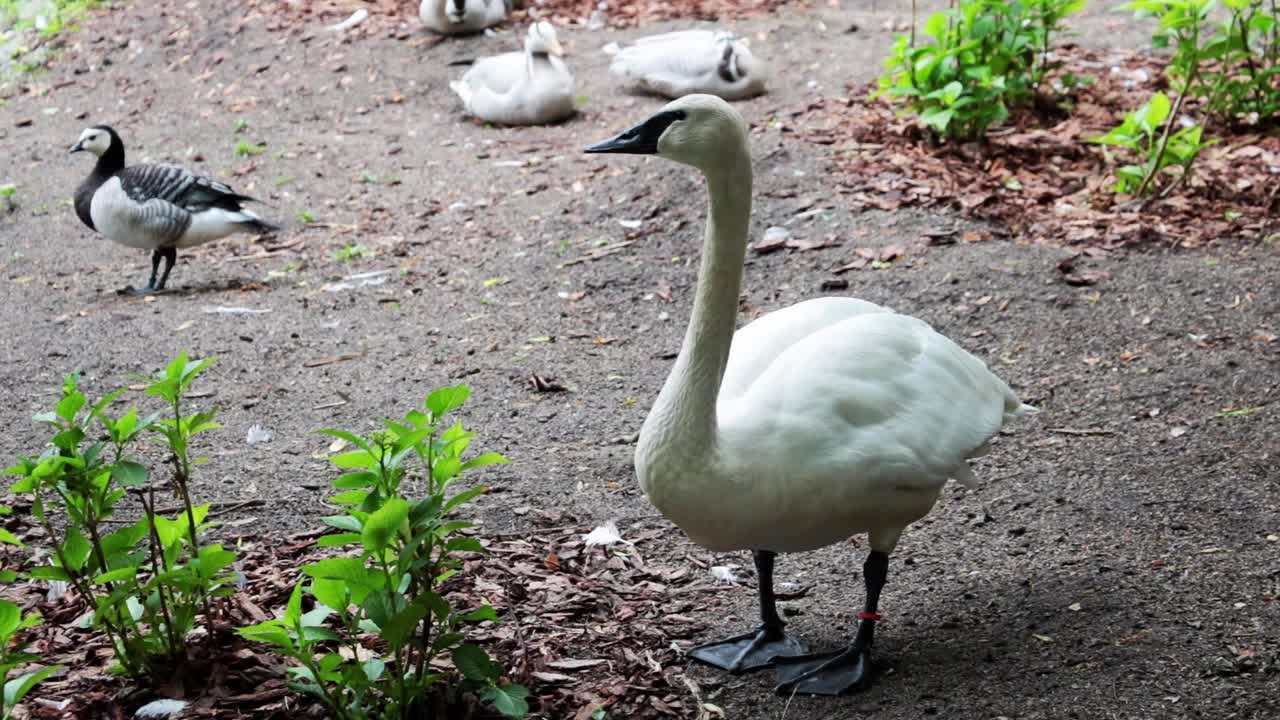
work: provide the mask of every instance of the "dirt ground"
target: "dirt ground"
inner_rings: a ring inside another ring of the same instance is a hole
[[[694,285],[705,203],[692,173],[659,160],[584,156],[580,148],[645,118],[663,101],[617,91],[599,48],[610,40],[688,25],[674,22],[627,31],[564,29],[561,34],[585,102],[577,118],[556,127],[494,130],[464,118],[446,83],[462,71],[448,62],[518,47],[515,33],[430,44],[410,17],[404,30],[349,42],[319,26],[271,33],[242,3],[125,3],[89,18],[49,73],[29,81],[46,93],[14,95],[0,110],[0,182],[17,182],[16,211],[0,216],[0,294],[5,342],[0,347],[0,459],[38,451],[43,437],[29,416],[52,405],[63,375],[77,369],[95,395],[157,369],[181,349],[219,360],[198,386],[220,410],[225,429],[210,441],[196,495],[235,509],[222,517],[240,533],[262,536],[314,527],[332,475],[316,427],[372,430],[379,418],[406,410],[433,387],[464,380],[475,391],[465,416],[481,447],[503,452],[512,462],[476,477],[496,489],[478,503],[485,532],[521,532],[539,519],[588,528],[614,518],[624,534],[664,525],[634,485],[630,444],[678,349]],[[776,698],[767,673],[733,678],[690,666],[706,697],[734,719],[801,718],[1275,718],[1280,714],[1280,302],[1277,245],[1230,240],[1194,253],[1158,248],[1087,261],[1110,276],[1093,287],[1068,287],[1054,268],[1069,253],[1012,239],[934,247],[924,258],[844,275],[851,294],[920,316],[985,360],[1044,413],[1014,424],[978,468],[980,490],[949,489],[933,513],[906,534],[892,562],[877,650],[890,670],[870,691],[849,698]],[[793,139],[785,111],[875,75],[907,4],[857,0],[734,23],[778,69],[770,94],[738,105],[756,128],[756,233],[777,224],[802,237],[837,236],[836,248],[749,257],[742,319],[815,295],[858,245],[886,245],[965,224],[961,218],[915,211],[850,213],[824,181],[831,149]],[[145,282],[147,257],[96,237],[76,219],[68,199],[91,163],[65,150],[92,123],[111,123],[125,139],[131,160],[179,161],[267,201],[262,214],[288,227],[271,241],[233,239],[181,254],[168,294],[143,300],[116,295],[117,287]],[[786,602],[793,629],[819,647],[847,642],[862,595],[863,544],[854,541],[780,561],[778,581],[812,585],[805,599]],[[725,589],[697,613],[709,638],[755,621],[751,582]],[[672,530],[639,548],[650,562],[750,564],[745,554],[714,557]],[[1076,23],[1086,44],[1140,43],[1147,30],[1100,6]],[[345,276],[374,271],[381,284],[335,288]],[[341,263],[333,253],[357,242],[373,255]],[[271,442],[249,445],[244,438],[254,423],[272,430]],[[253,159],[232,157],[241,140],[267,146]],[[568,392],[535,392],[534,375],[565,385]]]

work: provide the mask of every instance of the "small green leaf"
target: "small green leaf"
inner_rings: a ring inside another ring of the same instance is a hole
[[[345,613],[349,603],[349,597],[346,583],[341,580],[326,578],[314,578],[310,584],[309,591],[320,603],[341,613]]]
[[[48,677],[61,670],[61,666],[50,666],[37,671],[27,673],[5,683],[3,691],[5,707],[12,707],[22,700],[29,691]]]
[[[148,469],[139,463],[126,460],[121,460],[112,466],[112,478],[124,486],[134,488],[145,485],[148,475]]]
[[[399,497],[392,497],[366,519],[362,532],[362,540],[366,548],[373,552],[380,552],[386,549],[396,534],[406,522],[411,507],[408,501]]]
[[[314,578],[342,580],[352,584],[370,586],[371,575],[360,558],[338,557],[325,559],[303,566],[302,571],[309,576]]]
[[[464,644],[455,648],[452,652],[452,659],[453,663],[466,679],[474,682],[485,683],[496,681],[501,673],[500,669],[492,662],[486,652],[477,646],[469,644]]]
[[[2,655],[9,639],[17,629],[21,618],[21,608],[15,603],[6,599],[0,598],[0,655]]]
[[[21,547],[25,547],[18,537],[8,530],[0,527],[0,544],[9,544]]]
[[[482,692],[481,697],[492,704],[500,712],[507,717],[524,718],[529,712],[527,697],[529,693],[528,689],[520,685],[514,684],[488,687]]]
[[[435,419],[438,419],[449,412],[462,406],[470,396],[471,391],[468,386],[460,384],[455,386],[450,386],[438,389],[429,394],[425,401],[425,405]]]
[[[302,614],[301,608],[302,600],[302,583],[296,583],[288,601],[284,615],[284,620],[291,626],[297,625],[300,621]]]

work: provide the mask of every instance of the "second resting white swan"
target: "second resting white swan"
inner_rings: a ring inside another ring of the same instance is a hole
[[[780,692],[836,694],[867,686],[872,676],[870,654],[880,593],[887,578],[888,558],[906,527],[929,512],[949,478],[973,483],[967,460],[986,453],[989,441],[1012,417],[1035,412],[979,360],[921,320],[852,298],[813,299],[770,313],[734,333],[752,203],[749,131],[741,116],[723,100],[707,95],[690,95],[669,104],[640,125],[592,147],[587,152],[653,154],[697,168],[705,176],[711,204],[692,314],[679,356],[640,432],[635,459],[637,478],[651,502],[698,543],[714,551],[753,550],[759,575],[761,624],[756,631],[693,649],[693,658],[736,672],[777,665]],[[771,585],[775,553],[816,549],[866,531],[872,550],[864,566],[867,595],[854,642],[847,648],[826,654],[808,654],[806,644],[785,634]]]
[[[744,40],[727,31],[699,29],[679,31],[640,38],[624,46],[612,42],[603,49],[613,57],[610,67],[611,73],[638,88],[670,98],[700,93],[712,94],[728,100],[745,99],[764,92],[769,69],[767,63],[753,55]]]

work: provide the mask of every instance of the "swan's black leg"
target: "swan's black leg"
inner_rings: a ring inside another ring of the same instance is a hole
[[[787,636],[784,631],[785,624],[778,614],[773,587],[773,569],[776,552],[759,550],[754,552],[754,560],[757,571],[761,624],[755,631],[693,648],[689,653],[690,657],[710,665],[736,673],[751,671],[771,666],[778,657],[801,655],[809,651],[804,641]]]
[[[863,566],[866,588],[866,602],[864,610],[858,614],[860,621],[854,641],[846,650],[789,658],[779,658],[777,662],[777,693],[784,694],[836,695],[867,688],[871,683],[874,669],[870,652],[874,638],[875,622],[881,618],[877,613],[879,597],[886,582],[889,557],[886,552],[872,550]]]

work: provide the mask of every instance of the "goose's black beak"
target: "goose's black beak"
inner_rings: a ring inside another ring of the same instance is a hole
[[[589,153],[658,154],[658,140],[672,123],[685,118],[685,111],[675,110],[658,113],[642,123],[614,137],[585,148],[584,152]]]
[[[80,152],[85,150],[81,142],[78,142],[70,148],[69,153],[73,154],[77,152]]]

